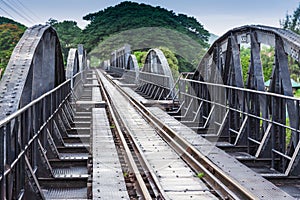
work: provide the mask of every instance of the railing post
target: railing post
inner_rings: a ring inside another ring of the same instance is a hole
[[[6,140],[4,127],[1,127],[0,130],[0,171],[1,175],[0,186],[0,198],[2,199],[6,199],[6,183],[4,175],[5,166],[5,162],[6,158],[5,158],[6,153],[5,148],[6,150]]]

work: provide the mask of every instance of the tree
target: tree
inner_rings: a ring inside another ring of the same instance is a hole
[[[83,42],[90,52],[94,46],[100,42],[104,41],[108,37],[119,32],[146,27],[163,27],[167,29],[177,30],[178,31],[189,36],[203,46],[208,46],[206,42],[208,41],[209,34],[195,18],[187,16],[183,14],[176,15],[173,11],[158,7],[153,7],[149,5],[136,3],[125,1],[113,7],[109,7],[98,12],[89,14],[83,17],[84,20],[91,21],[84,31]],[[139,38],[143,38],[142,34]]]
[[[92,57],[99,60],[98,62],[109,59],[110,55],[113,50],[121,48],[125,42],[131,45],[132,52],[139,51],[147,51],[152,48],[156,48],[160,46],[164,47],[168,47],[175,55],[179,63],[179,72],[188,72],[194,71],[196,67],[199,63],[201,58],[206,50],[197,42],[185,34],[181,33],[176,30],[173,30],[160,27],[145,27],[136,29],[124,31],[111,35],[101,42],[100,41],[96,47],[88,54]]]
[[[1,24],[0,27],[0,69],[1,73],[3,73],[9,61],[9,60],[14,48],[15,47],[22,36],[24,32],[24,27],[21,27],[16,24],[12,24],[8,23],[9,24]]]
[[[271,78],[274,60],[274,57],[275,51],[273,47],[263,46],[262,46],[260,54],[261,56],[261,60],[263,72],[264,80],[266,81],[270,79]],[[246,48],[242,46],[240,50],[240,54],[242,69],[244,83],[248,82],[247,81],[249,68],[251,51],[250,48]]]
[[[245,84],[247,81],[249,67],[250,61],[250,48],[245,48],[243,45],[240,50],[240,56],[242,68],[243,80]]]
[[[289,15],[287,12],[285,19],[281,20],[280,21],[281,26],[282,28],[291,30],[299,34],[300,32],[300,3],[297,9],[296,9],[292,15]]]
[[[179,63],[177,58],[174,52],[173,52],[169,49],[166,47],[161,47],[157,48],[160,49],[163,53],[166,58],[172,73],[174,79],[177,79],[179,75]],[[149,51],[135,51],[134,54],[136,57],[140,68],[142,68],[144,65],[146,59],[147,53]]]
[[[166,47],[159,47],[159,48],[163,53],[166,58],[172,73],[174,79],[176,80],[178,78],[179,74],[179,70],[178,61],[175,55],[171,50]]]
[[[70,48],[77,48],[77,46],[80,42],[80,39],[82,30],[77,26],[77,22],[73,21],[68,21],[58,22],[57,20],[50,18],[47,23],[48,24],[52,26],[56,29],[60,42],[64,59],[65,64],[68,56],[68,53]]]
[[[16,25],[21,29],[24,31],[26,30],[26,26],[24,26],[24,25],[17,22],[8,18],[2,17],[0,15],[0,25],[3,24],[12,24]]]
[[[263,69],[264,79],[266,81],[270,79],[272,75],[273,66],[274,62],[275,49],[272,47],[262,46],[261,53],[261,60]]]
[[[296,9],[292,15],[289,15],[287,12],[285,19],[281,20],[280,23],[282,28],[291,30],[292,31],[298,34],[300,34],[300,3],[297,9]],[[300,72],[299,67],[299,62],[293,59],[289,56],[289,69],[291,77],[292,78],[297,81],[300,81],[299,78]]]
[[[147,53],[147,51],[135,51],[134,54],[136,57],[139,67],[140,68],[142,68],[144,65]]]

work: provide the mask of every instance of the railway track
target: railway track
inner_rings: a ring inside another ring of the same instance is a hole
[[[130,170],[134,173],[138,187],[137,190],[138,196],[142,196],[145,199],[160,199],[185,199],[189,198],[218,199],[259,199],[256,195],[250,191],[233,178],[229,176],[202,154],[191,144],[190,144],[167,125],[151,113],[144,105],[132,98],[123,91],[121,87],[116,84],[106,76],[106,72],[97,70],[97,77],[108,105],[108,109],[126,154],[126,160],[129,161]],[[127,146],[128,142],[131,145]],[[136,160],[139,161],[137,165]]]

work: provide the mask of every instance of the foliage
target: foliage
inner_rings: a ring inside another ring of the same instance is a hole
[[[285,19],[281,20],[280,21],[281,26],[282,28],[291,30],[299,34],[300,34],[300,3],[297,9],[296,9],[292,15],[291,15],[287,13],[285,17]]]
[[[3,24],[12,24],[16,25],[21,29],[24,31],[26,30],[26,26],[24,26],[24,25],[17,22],[8,18],[7,18],[0,16],[0,25]]]
[[[300,89],[297,89],[294,94],[294,96],[300,98]]]
[[[169,60],[172,66],[181,66],[177,69],[181,72],[184,71],[194,71],[203,53],[208,46],[207,42],[210,35],[196,19],[183,14],[175,14],[172,10],[168,10],[160,7],[154,7],[149,5],[136,3],[125,1],[113,7],[109,7],[101,11],[84,16],[84,19],[91,22],[82,32],[75,21],[67,21],[59,22],[52,18],[48,20],[47,24],[52,25],[57,31],[61,45],[65,63],[70,48],[76,48],[78,43],[83,43],[86,49],[89,51],[93,50],[90,55],[94,58],[103,60],[108,59],[112,50],[117,49],[124,45],[124,42],[131,44],[140,64],[145,57],[145,51],[159,46],[166,47],[175,55],[176,60],[172,58]],[[0,18],[0,24],[8,22],[21,25],[7,18]],[[2,54],[4,58],[11,55],[8,51],[6,55]]]
[[[289,58],[289,67],[290,75],[291,79],[295,80],[296,82],[300,82],[300,72],[299,63],[294,60],[290,57]]]
[[[174,53],[169,49],[165,47],[160,47],[158,48],[162,51],[166,58],[172,73],[174,79],[176,80],[178,78],[179,74],[179,70],[178,61]]]
[[[139,67],[140,68],[142,68],[145,62],[146,57],[147,53],[146,51],[135,51],[134,54],[136,57]]]
[[[24,26],[20,26],[16,25],[19,23],[11,24],[9,23],[7,24],[4,23],[0,25],[0,71],[2,75],[4,71],[9,61],[9,60],[14,48],[17,44],[23,34],[25,30]]]
[[[243,45],[240,50],[240,56],[242,68],[242,71],[244,83],[248,82],[247,81],[248,76],[248,72],[250,61],[250,48],[245,48]]]
[[[201,172],[197,174],[197,177],[201,179],[202,178],[206,175],[202,172]]]
[[[113,50],[118,49],[123,46],[125,42],[131,44],[131,48],[133,52],[138,51],[147,51],[152,48],[156,48],[160,46],[164,47],[168,47],[176,56],[184,58],[186,62],[191,63],[190,67],[187,71],[193,71],[199,62],[201,57],[198,56],[203,55],[204,49],[201,45],[194,40],[187,36],[177,31],[160,27],[144,27],[133,30],[129,30],[125,31],[112,35],[101,42],[88,54],[91,56],[96,57],[103,61],[109,59],[110,55]]]
[[[50,18],[47,23],[48,24],[52,26],[56,29],[60,42],[64,59],[65,64],[68,56],[68,53],[70,48],[77,48],[77,46],[80,42],[81,33],[81,29],[77,26],[77,22],[73,21],[68,21],[58,22],[57,20]]]
[[[261,51],[261,60],[263,71],[264,80],[266,81],[269,80],[272,74],[273,65],[274,61],[274,48],[272,47],[262,46]],[[242,67],[243,79],[245,83],[247,82],[249,66],[250,62],[250,54],[251,56],[250,48],[246,48],[243,46],[242,45],[240,52],[241,63]]]
[[[179,75],[179,64],[178,60],[176,56],[171,50],[166,47],[160,47],[157,49],[160,49],[162,51],[166,58],[173,75],[174,79],[177,79]],[[138,63],[140,68],[142,68],[145,62],[146,58],[148,52],[146,51],[135,51],[134,54],[136,56],[137,60]]]
[[[281,20],[280,23],[282,28],[291,30],[292,31],[298,34],[300,34],[300,3],[298,7],[291,15],[287,13],[285,19]],[[291,76],[291,78],[298,82],[300,81],[300,76],[299,63],[293,59],[289,56],[289,68]]]
[[[292,135],[292,131],[291,130],[286,128],[285,131],[286,129],[286,144],[287,148],[290,143]],[[286,124],[285,125],[289,127],[290,127],[290,122],[289,118],[286,118]]]
[[[207,42],[209,35],[208,31],[204,29],[202,25],[194,18],[181,14],[176,15],[174,12],[160,7],[153,7],[149,5],[136,3],[125,1],[113,7],[109,7],[98,12],[89,14],[83,17],[83,19],[91,22],[84,31],[83,42],[86,46],[87,50],[91,51],[96,44],[105,40],[105,39],[113,34],[119,33],[123,31],[137,29],[143,27],[163,27],[167,29],[175,30],[188,36],[203,46],[207,46]],[[145,35],[139,35],[140,40]]]
[[[270,79],[272,75],[273,66],[274,62],[275,51],[273,47],[262,46],[261,51],[261,60],[263,69],[264,79],[266,81]]]
[[[199,64],[200,60],[201,57],[202,59],[202,56],[200,56],[196,58],[190,62],[185,58],[180,55],[177,54],[175,55],[178,61],[178,65],[179,67],[178,71],[181,73],[182,72],[190,72],[195,71],[197,64]]]

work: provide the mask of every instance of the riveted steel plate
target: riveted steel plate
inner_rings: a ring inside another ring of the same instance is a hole
[[[55,199],[87,199],[87,188],[50,188],[52,189],[44,190],[43,191],[46,199],[54,200]]]
[[[92,108],[92,120],[93,150],[93,181],[92,185],[93,191],[93,199],[130,199],[127,192],[123,174],[114,142],[107,117],[106,112],[104,108]]]
[[[66,177],[88,177],[87,167],[81,167],[77,166],[75,167],[69,166],[71,167],[59,167],[53,168],[53,173],[55,177],[61,177],[59,178]]]
[[[167,192],[168,196],[173,200],[187,200],[192,199],[192,200],[196,199],[206,200],[204,199],[210,200],[219,199],[212,195],[212,193],[208,191],[187,191],[184,193],[180,192],[176,192],[172,191],[171,192]]]

